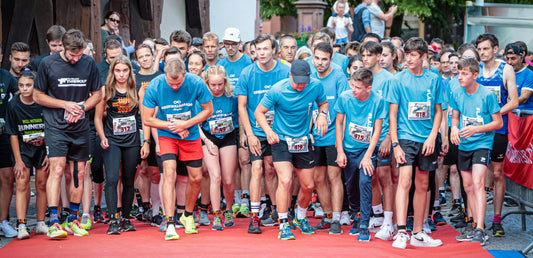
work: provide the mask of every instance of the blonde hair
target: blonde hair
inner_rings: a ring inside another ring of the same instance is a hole
[[[106,82],[105,94],[104,98],[106,105],[109,100],[115,96],[116,92],[115,85],[116,85],[116,81],[114,73],[114,70],[117,64],[124,64],[128,66],[129,70],[129,74],[127,82],[127,91],[126,96],[130,99],[130,103],[129,107],[132,108],[138,106],[138,92],[137,94],[135,79],[132,66],[130,61],[125,55],[120,55],[115,58],[111,64],[110,67]]]
[[[216,65],[214,66],[210,66],[205,73],[203,79],[212,94],[211,89],[209,85],[209,80],[210,76],[215,75],[219,75],[223,77],[224,79],[224,96],[225,94],[228,98],[229,97],[233,96],[233,87],[227,75],[227,73],[224,67],[220,65]]]

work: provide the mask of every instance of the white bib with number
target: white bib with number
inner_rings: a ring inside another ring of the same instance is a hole
[[[292,153],[304,153],[309,151],[308,144],[308,140],[307,136],[297,138],[285,137],[288,147],[289,152]]]
[[[408,115],[408,119],[411,120],[428,120],[430,119],[431,109],[430,102],[409,102]]]
[[[349,127],[349,134],[351,138],[358,142],[363,143],[370,143],[370,141],[372,134],[372,129],[374,128],[370,127],[360,126],[350,122]]]
[[[469,126],[483,126],[484,124],[483,118],[478,116],[479,117],[469,117],[462,115],[463,128]]]
[[[169,122],[173,122],[178,120],[185,121],[189,120],[191,117],[191,111],[186,111],[188,112],[185,112],[177,114],[167,114],[167,121]]]
[[[35,133],[26,135],[22,135],[23,142],[29,144],[36,146],[41,146],[44,142],[45,138],[43,137],[45,136],[44,132],[38,132],[40,133]]]
[[[214,135],[215,134],[224,134],[232,132],[234,128],[232,117],[224,117],[226,118],[222,118],[211,121],[209,121],[210,133]]]
[[[484,86],[487,88],[495,94],[497,98],[498,103],[501,103],[501,87],[499,86]]]
[[[135,116],[130,116],[126,117],[118,118],[113,118],[113,134],[116,135],[123,135],[133,133],[137,131],[136,121]]]

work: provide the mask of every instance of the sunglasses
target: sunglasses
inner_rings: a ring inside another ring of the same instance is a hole
[[[120,20],[112,18],[109,18],[109,20],[113,22],[120,23]]]

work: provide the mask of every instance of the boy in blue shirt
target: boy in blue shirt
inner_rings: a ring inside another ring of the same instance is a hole
[[[415,184],[416,188],[413,202],[414,210],[413,236],[410,243],[415,246],[424,247],[434,247],[442,245],[442,241],[433,239],[422,230],[426,205],[426,198],[428,186],[428,172],[437,169],[437,154],[435,144],[442,117],[442,105],[444,101],[441,77],[423,68],[423,62],[426,58],[428,49],[427,42],[420,38],[411,38],[405,43],[406,61],[407,69],[396,74],[396,78],[400,83],[390,89],[387,100],[390,104],[390,134],[395,157],[400,167],[398,186],[396,197],[396,211],[398,227],[398,233],[394,238],[393,247],[400,248],[406,248],[407,242],[410,238],[406,230],[406,222],[409,193],[413,174],[412,167],[416,164]]]
[[[491,150],[494,142],[494,131],[503,127],[503,122],[496,96],[487,88],[479,85],[476,81],[480,70],[478,62],[473,57],[459,61],[459,79],[461,88],[456,88],[454,94],[449,103],[453,110],[451,133],[451,141],[459,147],[458,168],[461,172],[464,186],[470,205],[474,219],[473,226],[475,230],[467,232],[460,236],[456,236],[456,240],[478,242],[483,246],[488,239],[488,235],[484,231],[485,212],[486,208],[485,178],[489,163]]]
[[[386,116],[386,110],[384,101],[379,94],[372,91],[372,82],[373,78],[372,73],[369,69],[361,68],[354,73],[350,78],[350,85],[353,90],[343,92],[340,97],[335,106],[337,113],[335,135],[336,133],[336,145],[338,156],[337,161],[340,167],[344,167],[344,173],[346,180],[346,190],[351,204],[353,197],[359,195],[361,216],[360,223],[353,223],[354,227],[359,226],[358,231],[358,241],[370,241],[370,233],[368,229],[372,205],[372,188],[371,183],[375,168],[377,166],[376,147],[380,138],[383,121]]]
[[[314,187],[313,175],[315,164],[314,156],[310,142],[310,123],[313,103],[318,104],[320,114],[315,127],[322,136],[327,132],[328,128],[326,117],[328,105],[324,89],[320,82],[315,79],[310,80],[310,66],[306,61],[296,60],[291,67],[290,79],[283,80],[275,84],[265,95],[256,109],[254,115],[258,123],[265,132],[268,142],[272,147],[272,157],[278,177],[278,185],[276,193],[280,225],[278,238],[284,240],[295,239],[288,222],[288,211],[293,173],[293,169],[297,173],[300,185],[297,214],[292,223],[301,230],[303,234],[314,234],[315,232],[310,226],[306,214]],[[272,129],[268,123],[265,114],[272,109],[276,109]]]

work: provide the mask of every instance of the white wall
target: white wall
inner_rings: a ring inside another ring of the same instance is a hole
[[[169,41],[169,37],[171,33],[175,30],[181,29],[186,30],[186,17],[185,0],[163,0],[163,11],[161,24],[160,28],[161,30],[161,37],[168,41]]]
[[[210,0],[210,25],[211,31],[216,33],[221,40],[227,27],[235,27],[240,30],[242,42],[245,42],[254,39],[255,35],[256,4],[256,0]]]

